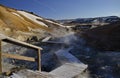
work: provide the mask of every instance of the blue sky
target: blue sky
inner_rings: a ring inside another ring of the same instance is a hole
[[[80,18],[96,17],[103,16],[109,16],[113,15],[120,16],[120,0],[0,0],[0,4],[6,5],[6,6],[14,8],[19,9],[30,11],[31,11],[43,17],[55,19],[63,19]]]

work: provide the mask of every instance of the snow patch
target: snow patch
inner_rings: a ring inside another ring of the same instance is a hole
[[[44,42],[48,41],[51,37],[52,36],[50,36],[49,36],[45,38],[41,41]]]
[[[22,17],[18,14],[14,12],[11,13],[21,18],[21,19],[25,19]]]
[[[35,20],[38,19],[44,20],[43,19],[43,18],[38,17],[29,13],[22,11],[16,11],[18,12],[26,17],[31,20],[37,23],[46,27],[48,27],[46,24],[40,21]]]
[[[50,23],[55,23],[53,21],[47,20],[46,21]]]
[[[62,27],[66,27],[60,24],[49,20],[44,20],[50,23],[52,23],[56,25],[58,25]]]

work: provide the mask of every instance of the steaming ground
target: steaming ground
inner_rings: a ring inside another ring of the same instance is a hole
[[[44,71],[49,72],[58,67],[61,65],[57,58],[56,59],[55,52],[59,50],[69,49],[67,48],[72,48],[69,52],[79,59],[82,62],[88,65],[88,68],[81,74],[80,74],[74,78],[119,78],[120,76],[119,77],[120,71],[119,73],[120,67],[119,68],[120,61],[120,53],[116,52],[109,52],[109,53],[105,51],[100,51],[90,47],[91,46],[86,45],[86,41],[82,38],[81,37],[76,35],[72,32],[70,34],[63,36],[65,37],[57,38],[51,38],[51,41],[54,42],[59,42],[57,43],[39,42],[31,42],[34,44],[38,46],[41,46],[44,50],[42,52],[42,71]],[[11,52],[29,56],[36,57],[36,53],[32,49],[28,50],[27,48],[23,48],[23,47],[10,44],[3,47],[5,48],[11,46],[9,49],[3,49],[7,51],[4,52],[12,51]],[[32,62],[20,61],[12,59],[4,59],[5,63],[7,61],[9,63],[15,66],[21,66],[23,68],[27,68],[31,69],[36,70],[37,64]]]

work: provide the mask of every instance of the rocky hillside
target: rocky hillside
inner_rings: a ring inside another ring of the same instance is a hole
[[[37,37],[38,39],[48,36],[48,35],[55,36],[55,37],[58,36],[59,33],[59,36],[65,34],[66,29],[65,29],[63,25],[60,24],[55,22],[41,17],[36,15],[32,12],[22,11],[10,8],[0,5],[0,33],[6,35],[17,39],[20,40],[24,41],[28,39],[28,38],[31,39],[33,37]]]
[[[83,35],[88,42],[88,44],[89,44],[100,49],[105,50],[116,50],[116,51],[120,50],[120,35],[119,37],[120,33],[120,21],[107,25],[103,26],[92,29],[89,30],[84,33]]]

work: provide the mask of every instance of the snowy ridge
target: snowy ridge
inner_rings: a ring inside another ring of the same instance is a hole
[[[48,27],[46,24],[40,21],[35,20],[37,19],[39,19],[43,20],[43,18],[38,17],[29,13],[22,11],[16,11],[18,12],[26,17],[31,20],[41,25]]]

